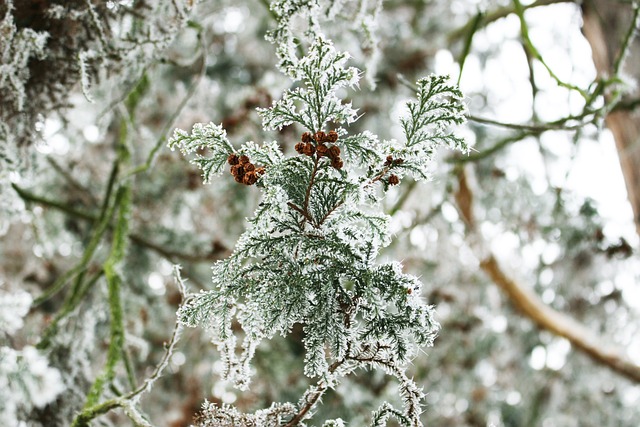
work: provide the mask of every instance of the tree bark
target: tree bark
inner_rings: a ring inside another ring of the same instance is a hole
[[[591,46],[593,59],[598,75],[603,78],[611,77],[616,74],[615,68],[623,49],[625,36],[633,23],[634,11],[633,7],[630,3],[608,0],[584,0],[582,5],[583,21],[583,33]],[[612,132],[615,140],[621,168],[625,182],[629,200],[633,210],[636,231],[640,237],[640,115],[633,109],[617,108],[605,117],[606,125]],[[628,48],[620,70],[622,75],[632,78],[636,82],[640,82],[640,42],[634,38]],[[639,99],[640,91],[636,88],[627,97],[631,99]],[[628,105],[637,104],[632,102]]]

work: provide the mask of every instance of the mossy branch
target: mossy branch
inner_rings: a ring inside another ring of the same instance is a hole
[[[129,408],[137,404],[140,397],[143,393],[150,391],[155,381],[160,378],[168,365],[175,348],[182,334],[183,329],[183,325],[176,321],[170,340],[165,346],[165,351],[161,361],[157,364],[153,373],[136,389],[119,397],[109,399],[103,402],[85,406],[76,417],[70,427],[87,427],[90,421],[117,408]],[[174,277],[182,297],[181,306],[185,303],[186,289],[184,282],[180,274],[180,266],[174,266]],[[125,410],[125,414],[131,417],[129,411]]]

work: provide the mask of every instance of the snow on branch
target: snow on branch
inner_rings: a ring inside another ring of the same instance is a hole
[[[403,410],[383,408],[374,415],[375,426],[393,414],[404,426],[420,426],[422,390],[403,372],[420,347],[432,345],[439,328],[431,307],[420,297],[421,280],[403,272],[400,262],[377,262],[378,251],[392,240],[387,219],[375,194],[383,194],[400,180],[394,172],[413,172],[432,160],[434,151],[438,146],[466,150],[465,142],[451,133],[451,127],[465,120],[461,92],[444,77],[433,76],[419,81],[417,99],[408,103],[409,116],[402,121],[408,137],[405,145],[383,141],[367,131],[351,136],[346,129],[327,127],[350,123],[359,118],[350,103],[343,103],[336,91],[356,87],[360,73],[356,68],[347,66],[349,54],[337,51],[329,40],[318,36],[305,56],[285,67],[285,73],[301,86],[286,91],[270,108],[259,109],[265,129],[279,129],[297,123],[306,129],[295,146],[297,154],[285,155],[278,142],[259,144],[248,142],[234,150],[221,126],[196,124],[190,134],[177,129],[168,144],[186,154],[203,149],[208,155],[199,154],[195,161],[203,168],[206,181],[223,170],[226,160],[232,177],[241,184],[258,186],[263,198],[230,257],[213,265],[212,288],[192,295],[178,313],[181,324],[208,329],[224,363],[223,377],[243,391],[250,386],[251,360],[260,341],[289,333],[295,324],[303,324],[305,353],[304,374],[319,380],[299,402],[296,414],[285,424],[293,426],[310,417],[320,397],[342,377],[359,368],[379,368],[398,380]],[[257,415],[239,413],[233,408],[207,405],[199,422],[204,426],[223,425],[223,420],[250,424]],[[236,333],[238,324],[244,333]]]

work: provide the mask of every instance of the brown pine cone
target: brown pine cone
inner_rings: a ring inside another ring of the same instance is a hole
[[[245,155],[241,155],[239,159],[239,163],[242,165],[249,163],[250,161],[249,157]]]
[[[238,165],[240,164],[231,166],[230,171],[232,175],[237,177],[238,176],[242,177],[244,175],[245,171],[243,165]]]
[[[234,178],[236,182],[241,183],[243,182],[243,175],[234,175]]]
[[[319,131],[315,133],[313,137],[315,141],[319,143],[324,142],[325,142],[326,135],[325,132],[321,131]]]
[[[305,155],[310,156],[311,156],[315,153],[316,149],[315,147],[312,143],[309,143],[305,144],[303,151]]]
[[[400,183],[398,176],[394,175],[390,175],[388,181],[390,185],[396,185]]]
[[[326,145],[322,144],[321,144],[317,146],[316,150],[318,154],[320,157],[328,155],[329,151],[329,149]]]
[[[251,171],[253,172],[249,172],[244,175],[242,182],[247,185],[252,185],[256,183],[257,179],[255,172]]]
[[[393,162],[393,157],[390,155],[388,155],[384,164],[384,166],[390,166]]]
[[[339,157],[334,157],[332,160],[332,165],[335,169],[340,170],[343,166],[343,162],[341,158]]]
[[[341,152],[339,148],[340,147],[338,147],[334,145],[329,148],[329,153],[330,157],[335,158],[339,157]]]
[[[243,166],[245,172],[250,172],[255,170],[256,169],[254,164],[250,163],[248,163]]]
[[[310,133],[308,132],[304,132],[301,137],[301,141],[305,143],[310,143],[312,138]]]
[[[227,161],[229,165],[236,165],[240,162],[239,161],[237,154],[233,153],[229,155]]]
[[[304,150],[304,148],[306,144],[305,142],[298,142],[294,147],[296,151],[300,154],[303,154]]]
[[[331,131],[327,134],[326,138],[327,142],[330,142],[335,143],[338,139],[338,133],[335,131]]]

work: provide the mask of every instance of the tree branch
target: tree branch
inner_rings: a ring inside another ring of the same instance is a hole
[[[176,345],[180,338],[184,327],[177,319],[169,342],[165,346],[165,351],[161,360],[156,366],[153,373],[136,389],[122,396],[110,399],[85,408],[77,415],[73,422],[72,427],[78,427],[87,426],[91,420],[112,410],[119,407],[126,409],[137,404],[142,394],[146,392],[150,391],[155,381],[161,377],[164,370],[168,365]],[[180,267],[174,265],[174,277],[182,297],[181,306],[185,303],[187,294],[185,286],[180,274]]]
[[[311,410],[326,391],[328,389],[329,385],[325,379],[321,379],[315,386],[315,391],[313,391],[310,397],[306,399],[306,403],[302,406],[298,412],[284,427],[293,427],[297,426],[299,422],[303,420],[306,414]],[[335,362],[329,367],[328,372],[332,375],[347,359],[342,359]]]
[[[228,251],[228,248],[222,246],[214,251],[204,254],[192,254],[169,249],[148,239],[140,234],[129,232],[128,237],[132,242],[155,252],[174,263],[178,260],[195,263],[199,262],[214,261],[220,259],[220,254]],[[12,183],[13,188],[24,201],[36,203],[41,205],[59,210],[73,217],[96,223],[99,217],[91,213],[79,210],[69,205],[34,194]],[[110,223],[108,228],[113,229]]]
[[[494,254],[486,249],[480,256],[480,267],[489,277],[492,281],[502,289],[509,298],[512,304],[540,327],[568,340],[573,345],[595,361],[604,365],[635,382],[640,383],[640,366],[629,359],[622,350],[605,341],[579,322],[567,315],[555,310],[542,302],[540,298],[527,286],[517,281],[506,274]],[[455,196],[462,217],[466,223],[469,237],[477,247],[486,247],[486,244],[475,230],[475,223],[473,213],[473,193],[469,185],[464,168],[460,168],[458,175],[458,190]]]
[[[557,311],[543,303],[540,299],[529,287],[517,282],[505,273],[493,254],[491,254],[480,262],[480,267],[509,297],[511,302],[524,314],[532,320],[540,327],[566,339],[574,346],[596,361],[605,365],[615,371],[636,382],[640,383],[640,366],[636,364],[627,357],[622,350],[604,342],[601,338],[594,334],[583,325],[567,315]]]
[[[449,43],[453,43],[461,39],[467,35],[473,27],[482,28],[517,11],[513,6],[505,6],[483,15],[479,22],[475,22],[477,19],[475,15],[463,26],[451,32],[447,37]],[[575,3],[575,0],[537,0],[531,4],[523,6],[524,10],[537,7],[546,6],[553,4],[564,3]]]
[[[599,75],[610,76],[609,81],[619,81],[622,72],[637,80],[640,75],[640,64],[637,59],[640,49],[637,42],[632,43],[640,15],[640,9],[632,4],[613,7],[607,1],[590,0],[584,2],[582,8],[583,26],[582,31],[591,47],[594,64]],[[633,211],[636,233],[640,236],[640,173],[640,145],[637,140],[640,133],[640,122],[634,111],[638,106],[637,91],[631,90],[634,99],[620,102],[621,89],[615,89],[611,92],[604,93],[606,103],[612,105],[610,114],[605,117],[606,124],[613,134],[616,144],[621,169],[625,182],[628,198]],[[602,92],[606,85],[603,81]]]

